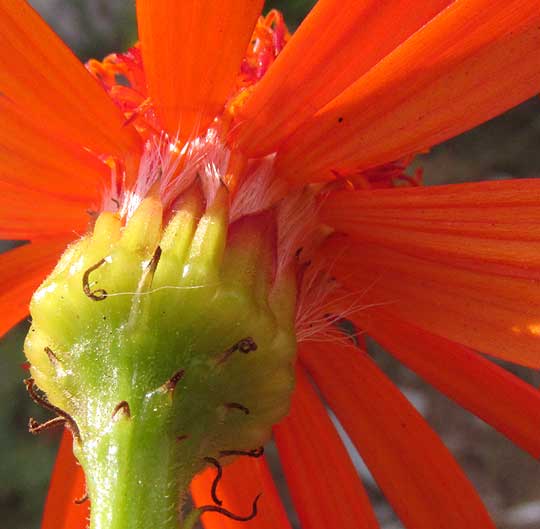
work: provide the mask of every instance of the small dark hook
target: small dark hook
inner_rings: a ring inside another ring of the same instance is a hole
[[[246,337],[235,344],[225,351],[222,357],[218,362],[218,365],[226,361],[234,352],[238,351],[244,354],[247,354],[251,352],[256,351],[258,346],[254,340],[250,337]]]
[[[257,507],[258,501],[262,495],[260,492],[255,498],[252,505],[252,510],[250,514],[246,516],[237,515],[226,509],[222,507],[213,505],[207,505],[203,506],[198,509],[201,514],[203,514],[206,512],[215,512],[236,521],[243,522],[247,522],[255,518],[258,512]]]
[[[31,434],[36,435],[44,431],[46,431],[55,427],[65,425],[66,420],[63,416],[59,416],[42,423],[38,423],[32,416],[29,420],[28,429]]]
[[[251,414],[250,413],[250,409],[245,406],[239,403],[234,402],[230,402],[225,404],[225,406],[229,409],[237,409],[243,412],[247,415]]]
[[[104,258],[94,265],[90,267],[84,272],[82,280],[83,290],[86,296],[95,301],[100,301],[106,299],[108,294],[106,290],[102,289],[98,289],[93,292],[90,288],[89,281],[89,277],[91,273],[107,262]]]
[[[211,464],[215,467],[217,472],[216,476],[213,481],[211,487],[211,496],[213,501],[218,505],[222,505],[222,500],[219,499],[217,495],[217,487],[223,475],[223,470],[221,465],[217,459],[210,457],[205,457],[204,460]]]

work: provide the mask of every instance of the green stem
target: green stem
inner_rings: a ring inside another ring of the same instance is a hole
[[[181,492],[185,491],[192,476],[187,474],[177,462],[183,457],[187,457],[193,441],[179,440],[171,433],[172,397],[167,391],[156,391],[146,395],[138,407],[129,411],[126,405],[122,404],[115,413],[109,429],[84,440],[85,449],[76,453],[86,472],[88,493],[92,501],[90,529],[146,529],[158,527],[162,529],[178,529],[178,511]]]

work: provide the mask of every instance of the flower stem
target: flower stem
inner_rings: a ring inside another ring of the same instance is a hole
[[[88,439],[86,449],[79,454],[79,459],[85,468],[88,492],[92,499],[91,520],[91,529],[146,529],[151,528],[178,529],[178,516],[177,511],[181,490],[185,490],[192,476],[183,474],[177,463],[180,453],[179,443],[167,432],[167,425],[170,421],[170,406],[164,401],[169,397],[163,396],[147,399],[137,416],[129,417],[123,412],[115,418],[110,431],[94,439]]]

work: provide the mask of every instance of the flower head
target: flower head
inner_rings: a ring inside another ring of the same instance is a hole
[[[536,457],[540,456],[539,393],[475,351],[534,367],[540,366],[537,227],[540,216],[540,187],[537,181],[505,181],[424,188],[404,171],[413,156],[500,113],[540,91],[540,15],[534,0],[437,0],[410,5],[410,1],[321,0],[291,38],[279,12],[259,17],[262,1],[137,0],[140,44],[83,68],[25,1],[0,0],[0,111],[5,121],[0,136],[1,237],[27,239],[32,243],[3,255],[2,332],[26,314],[28,299],[69,242],[73,242],[32,300],[33,328],[25,345],[35,383],[48,393],[47,402],[29,385],[33,397],[56,410],[75,436],[76,453],[86,470],[93,510],[104,494],[123,496],[125,489],[100,487],[115,457],[118,449],[165,442],[156,424],[179,442],[166,453],[174,461],[187,457],[175,487],[185,488],[194,473],[209,465],[192,483],[192,493],[206,527],[255,516],[259,491],[264,490],[256,522],[258,528],[290,526],[256,445],[287,412],[294,370],[296,387],[289,415],[273,429],[297,512],[304,527],[378,527],[360,480],[314,386],[337,416],[406,527],[494,527],[474,489],[438,437],[362,349],[362,336],[366,331],[422,377]],[[79,478],[63,443],[44,523],[74,528],[86,511],[68,503]],[[159,465],[151,450],[125,476],[151,475]],[[116,399],[128,365],[133,401]],[[125,511],[116,528],[148,523]],[[254,408],[224,399],[232,390],[252,400]],[[242,453],[221,478],[220,458]],[[132,432],[129,426],[150,410],[151,423]],[[186,400],[178,400],[176,386],[185,375]],[[163,506],[163,523],[173,524],[169,503]],[[347,335],[339,325],[345,317],[355,330]],[[111,510],[91,523],[104,528]],[[241,367],[242,354],[261,351]],[[176,491],[160,488],[160,501]],[[143,363],[158,366],[149,375]]]

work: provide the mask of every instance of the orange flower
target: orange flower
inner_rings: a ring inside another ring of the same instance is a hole
[[[423,188],[396,182],[418,183],[403,174],[405,160],[512,107],[540,91],[540,15],[536,0],[433,0],[429,1],[321,0],[290,40],[278,13],[258,20],[263,0],[198,1],[194,0],[137,0],[141,47],[83,67],[24,0],[0,0],[0,111],[4,120],[0,133],[0,237],[32,241],[1,256],[0,333],[26,316],[30,296],[53,266],[67,243],[87,229],[89,210],[116,210],[125,218],[155,184],[165,205],[170,205],[196,177],[196,167],[188,178],[186,153],[200,153],[199,163],[225,152],[227,163],[211,160],[213,167],[202,179],[207,200],[223,182],[228,186],[238,216],[274,207],[281,212],[281,252],[288,258],[305,243],[297,257],[299,275],[297,388],[289,416],[274,428],[275,438],[296,510],[304,528],[374,528],[378,526],[357,474],[312,384],[316,385],[341,422],[405,527],[432,529],[493,528],[493,524],[470,483],[430,427],[362,350],[339,339],[332,324],[344,314],[423,378],[536,457],[540,457],[540,394],[475,351],[532,367],[540,368],[540,182],[531,179]],[[246,512],[254,495],[264,489],[259,516],[241,527],[269,529],[290,527],[264,460],[239,459],[228,468],[219,491],[228,510]],[[82,479],[63,439],[42,527],[49,529],[85,527],[86,510],[70,501],[81,492]],[[207,503],[213,473],[199,475],[191,487],[196,504]],[[167,176],[149,177],[147,163],[163,163],[163,145],[171,152]],[[241,526],[209,512],[202,517],[206,528]],[[317,208],[306,207],[305,195],[320,201]],[[268,164],[264,183],[255,168]],[[131,86],[116,82],[122,74]]]

